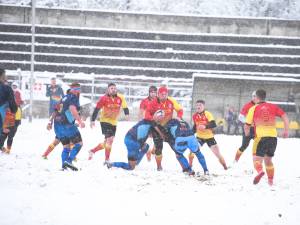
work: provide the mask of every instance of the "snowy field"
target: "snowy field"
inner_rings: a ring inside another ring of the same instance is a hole
[[[78,172],[60,171],[60,160],[61,146],[55,149],[46,161],[40,157],[54,136],[53,131],[49,132],[45,129],[47,120],[34,120],[31,125],[25,119],[18,132],[10,155],[0,153],[0,225],[67,225],[120,224],[124,225],[165,224],[188,225],[192,224],[237,225],[295,225],[300,223],[300,171],[299,167],[300,149],[300,139],[280,139],[274,160],[275,166],[275,174],[274,187],[270,188],[265,177],[257,186],[252,185],[253,175],[250,147],[241,158],[239,163],[227,171],[223,170],[217,160],[206,146],[202,148],[211,174],[209,180],[203,181],[188,177],[182,173],[172,151],[165,144],[163,163],[164,171],[157,172],[154,158],[150,163],[145,158],[135,171],[125,171],[121,169],[113,169],[109,170],[103,166],[104,152],[98,152],[92,160],[88,161],[88,151],[103,139],[99,126],[92,130],[88,127],[81,130],[84,142],[84,146],[78,156],[77,166],[83,169]],[[216,135],[216,139],[228,164],[232,164],[235,153],[241,142],[241,136]],[[120,122],[111,156],[112,161],[126,161],[126,151],[123,141],[124,135],[133,123],[129,122]],[[202,172],[195,157],[194,166],[195,171]]]

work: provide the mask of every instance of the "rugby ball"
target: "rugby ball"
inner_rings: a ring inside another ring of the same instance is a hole
[[[163,110],[158,110],[154,113],[154,117],[153,115],[154,119],[162,119],[163,118],[165,114]]]

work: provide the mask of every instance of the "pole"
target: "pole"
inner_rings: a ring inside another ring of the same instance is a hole
[[[32,35],[31,52],[31,67],[30,84],[30,100],[29,117],[29,122],[32,122],[33,110],[33,97],[34,73],[34,62],[35,44],[35,16],[36,0],[31,0],[32,13],[32,17],[31,20],[32,24],[31,31]]]
[[[17,70],[18,75],[18,79],[19,89],[22,90],[22,77],[21,70],[19,67]]]
[[[93,110],[93,106],[95,94],[95,74],[94,73],[90,74],[92,75],[92,88],[91,103],[91,107],[90,105],[91,112]]]

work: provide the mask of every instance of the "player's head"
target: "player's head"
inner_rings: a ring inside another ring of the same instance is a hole
[[[56,85],[56,77],[51,77],[50,82],[51,80],[51,85]]]
[[[13,82],[12,84],[12,88],[15,89],[19,88],[18,87],[18,83],[17,82]]]
[[[167,99],[168,95],[168,91],[167,87],[163,86],[159,88],[158,91],[158,98],[163,101]]]
[[[74,94],[79,95],[81,91],[81,88],[79,83],[77,82],[73,82],[70,86],[70,91],[69,92]]]
[[[155,98],[157,95],[157,87],[153,86],[150,86],[149,89],[149,97],[151,98]]]
[[[108,86],[107,91],[108,95],[112,95],[113,96],[117,94],[117,88],[115,83],[109,83]]]
[[[256,96],[256,91],[253,91],[251,96],[251,100],[254,102],[255,102]]]
[[[260,101],[265,101],[266,97],[266,91],[262,89],[258,89],[257,91],[256,89],[256,98]]]
[[[197,112],[200,113],[204,111],[205,107],[205,101],[203,100],[197,100],[196,103],[195,107]]]

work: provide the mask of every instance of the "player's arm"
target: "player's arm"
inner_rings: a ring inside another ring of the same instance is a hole
[[[60,95],[63,99],[64,94],[63,90],[61,86],[59,86],[60,91]]]
[[[240,121],[244,124],[246,121],[247,109],[247,105],[248,104],[244,105],[240,112],[238,117],[239,121]]]
[[[47,130],[51,130],[52,128],[53,122],[57,112],[55,110],[51,115],[48,122],[47,126]]]
[[[283,121],[284,125],[284,129],[283,136],[285,138],[287,138],[289,134],[289,120],[287,115],[286,113],[281,116],[281,117]]]
[[[120,95],[120,97],[122,100],[122,106],[125,116],[126,120],[129,120],[129,111],[126,100],[125,99],[123,95]]]
[[[205,110],[205,115],[208,121],[208,123],[204,125],[204,124],[197,125],[199,126],[197,128],[200,130],[211,129],[217,127],[216,123],[213,116],[210,112],[206,111]]]
[[[244,115],[240,113],[238,117],[239,121],[243,123],[245,123],[246,119],[245,115]]]
[[[217,127],[215,120],[211,120],[213,121],[209,121],[205,126],[205,129],[211,129]]]
[[[143,99],[140,104],[138,118],[140,119],[144,118],[146,109],[147,107],[145,104],[145,103]]]
[[[52,95],[51,90],[51,85],[46,85],[46,97],[50,97]]]
[[[195,133],[197,132],[196,124],[193,124],[192,130],[194,134]]]
[[[173,104],[174,108],[177,113],[177,118],[182,119],[183,115],[183,110],[182,106],[174,99],[175,98],[169,97],[169,99]]]
[[[144,118],[145,112],[145,110],[140,108],[139,111],[138,117],[140,120]]]
[[[78,123],[80,127],[80,128],[84,128],[85,126],[85,125],[80,116],[78,111],[77,110],[76,106],[72,105],[71,106],[70,104],[69,109],[72,115]]]
[[[8,94],[8,102],[10,110],[12,113],[16,113],[18,108],[17,103],[16,105],[15,97],[13,91],[11,87],[7,86]]]
[[[195,113],[192,117],[193,122],[193,126],[192,129],[194,133],[197,133],[196,118]]]
[[[93,113],[91,117],[91,122],[95,122],[96,119],[100,110],[100,108],[95,107]]]
[[[104,101],[104,97],[100,97],[100,98],[97,103],[96,107],[95,107],[91,117],[90,127],[93,128],[95,125],[95,120],[96,120],[100,110],[104,105],[105,104]]]
[[[245,120],[244,128],[245,136],[249,136],[250,134],[250,127],[251,127],[253,123],[254,111],[256,107],[257,106],[254,106],[250,108],[246,117],[246,122]]]

